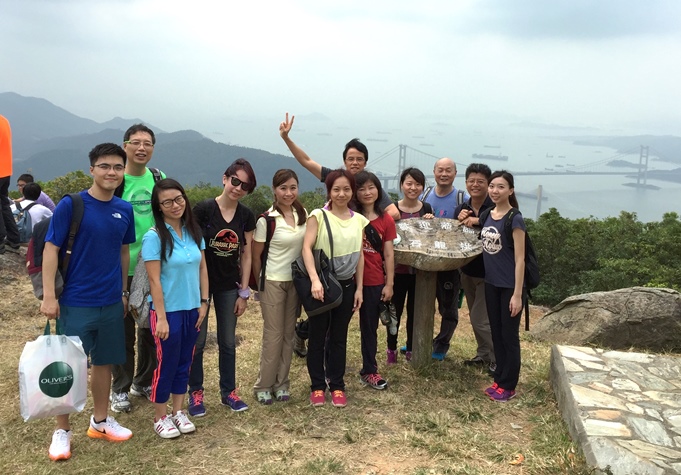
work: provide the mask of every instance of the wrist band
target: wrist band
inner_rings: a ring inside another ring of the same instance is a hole
[[[250,296],[250,289],[246,288],[247,289],[238,289],[238,295],[239,297],[247,300]]]

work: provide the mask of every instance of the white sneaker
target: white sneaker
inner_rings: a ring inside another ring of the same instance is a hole
[[[181,434],[177,427],[175,425],[171,417],[165,415],[154,423],[154,428],[156,432],[161,438],[168,439],[179,437]]]
[[[68,431],[61,429],[57,429],[53,435],[51,444],[48,451],[49,458],[54,461],[69,459],[71,455],[70,444],[72,435],[72,431]]]
[[[195,425],[190,421],[188,417],[184,412],[185,411],[179,410],[181,411],[177,411],[176,415],[172,416],[172,420],[179,431],[183,434],[194,432],[196,429]]]
[[[125,392],[121,393],[110,393],[111,410],[116,413],[125,412],[130,412],[132,406],[129,400],[128,393]]]
[[[129,429],[123,427],[111,416],[107,416],[106,420],[97,424],[94,420],[94,416],[91,416],[90,421],[90,427],[88,428],[87,435],[92,438],[97,438],[113,442],[124,441],[130,439],[133,434]]]

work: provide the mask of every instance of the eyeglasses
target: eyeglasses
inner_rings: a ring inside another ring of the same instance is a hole
[[[229,178],[232,185],[232,186],[237,187],[241,184],[241,189],[245,192],[249,192],[253,189],[253,185],[247,182],[241,181],[238,177],[234,176],[233,176]]]
[[[107,164],[98,164],[93,166],[103,171],[107,172],[109,171],[113,168],[114,171],[118,173],[121,172],[125,170],[125,166],[119,164],[115,165]]]
[[[143,145],[146,148],[153,148],[154,146],[153,142],[145,141],[144,142],[137,140],[133,141],[124,141],[124,143],[129,144],[134,147],[138,148]]]
[[[361,157],[347,157],[344,161],[351,162],[361,163],[365,162],[365,158]]]
[[[478,179],[468,179],[470,180],[466,180],[466,183],[470,185],[475,185],[473,184],[482,185],[487,185],[488,182],[486,180]]]
[[[170,199],[160,202],[160,204],[163,208],[168,209],[172,207],[173,203],[177,204],[181,206],[185,204],[185,198],[183,195],[179,195],[174,199]]]
[[[16,186],[21,189],[26,185],[24,184],[17,184]]]

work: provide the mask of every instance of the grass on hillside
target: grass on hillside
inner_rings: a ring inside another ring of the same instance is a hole
[[[206,417],[194,419],[197,432],[174,440],[162,440],[153,432],[153,406],[145,400],[133,397],[134,411],[116,416],[119,422],[133,430],[135,436],[128,442],[114,444],[88,438],[85,433],[92,408],[91,397],[83,413],[73,415],[72,459],[54,464],[46,457],[54,423],[51,419],[24,423],[19,414],[18,361],[25,342],[41,335],[45,321],[31,292],[30,283],[20,269],[0,275],[3,296],[14,295],[0,306],[0,335],[4,353],[0,368],[5,376],[0,383],[0,395],[5,402],[0,408],[1,465],[6,473],[151,473],[346,474],[588,474],[589,470],[567,432],[548,382],[550,346],[523,338],[522,345],[523,364],[517,398],[506,404],[493,403],[481,391],[492,382],[483,369],[466,367],[461,362],[474,354],[475,344],[465,307],[449,353],[444,362],[436,362],[417,372],[400,356],[396,365],[385,367],[385,328],[379,328],[379,369],[390,385],[386,392],[361,387],[358,377],[361,361],[357,315],[351,323],[346,381],[349,406],[340,410],[329,403],[317,409],[309,405],[309,380],[304,360],[294,356],[291,372],[292,401],[263,407],[254,400],[251,388],[257,377],[262,324],[258,304],[251,300],[247,314],[241,317],[236,331],[240,340],[237,350],[237,382],[244,400],[251,406],[245,413],[232,413],[219,402],[216,344],[210,341],[205,354]],[[522,465],[510,465],[518,453],[526,457]]]

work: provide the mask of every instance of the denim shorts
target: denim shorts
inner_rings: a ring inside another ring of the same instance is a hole
[[[124,364],[126,360],[123,309],[122,300],[115,304],[102,307],[84,307],[60,306],[60,318],[64,334],[68,336],[77,336],[81,339],[85,353],[90,356],[90,360],[93,365]]]

